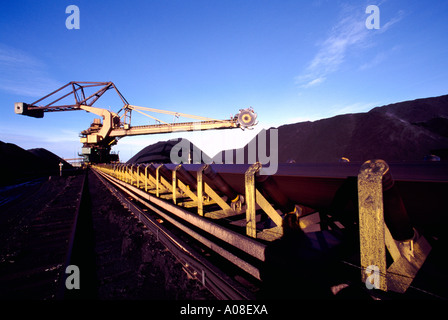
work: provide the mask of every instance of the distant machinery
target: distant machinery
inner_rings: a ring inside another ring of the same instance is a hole
[[[252,108],[240,109],[238,114],[226,120],[220,120],[176,112],[130,105],[112,82],[70,82],[42,98],[30,104],[22,102],[17,102],[14,107],[15,113],[37,118],[43,118],[45,112],[81,110],[93,113],[102,117],[102,119],[95,119],[89,128],[81,132],[82,154],[87,162],[94,163],[106,163],[118,161],[118,156],[110,153],[111,147],[117,143],[120,138],[129,136],[200,130],[241,128],[242,129],[250,129],[257,124],[257,116]],[[117,113],[101,108],[92,106],[103,94],[111,89],[115,90],[124,105]],[[155,120],[156,124],[131,126],[131,118],[132,110]],[[146,112],[173,115],[173,120],[182,117],[197,120],[188,122],[168,123],[146,113]],[[60,104],[65,98],[73,96],[75,100],[74,104]],[[85,93],[93,88],[98,90],[90,94]]]

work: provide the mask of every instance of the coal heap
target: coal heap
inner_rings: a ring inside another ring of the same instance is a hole
[[[388,161],[420,161],[431,155],[436,155],[442,160],[448,160],[448,94],[444,96],[407,101],[374,108],[368,112],[362,113],[339,115],[331,118],[285,125],[278,127],[278,163],[294,162],[299,163],[312,163],[335,162],[344,157],[352,161],[364,161],[378,158]],[[249,144],[255,144],[257,152],[256,160],[260,161],[258,154],[269,156],[271,151],[270,140],[271,129],[262,131],[244,148],[225,151],[233,153],[236,160],[236,153],[244,154],[244,162],[248,161]],[[258,144],[261,135],[266,135],[267,147],[266,153],[260,152]],[[215,156],[214,159],[224,159],[224,152]]]
[[[43,148],[39,148],[27,150],[23,149],[16,145],[11,143],[7,143],[0,141],[0,165],[3,169],[4,173],[1,180],[0,185],[8,185],[47,175],[55,175],[59,173],[59,163],[63,162],[63,169],[72,169],[71,165],[53,153]]]
[[[72,167],[69,163],[62,159],[58,156],[44,148],[35,148],[33,149],[28,149],[27,151],[31,153],[41,159],[42,159],[46,166],[50,168],[59,168],[59,163],[63,163],[64,167]]]
[[[173,163],[171,156],[172,147],[178,147],[177,158],[181,160],[175,163],[189,163],[187,162],[196,163],[195,159],[201,159],[201,163],[211,158],[187,139],[177,138],[179,139],[173,139],[166,141],[160,141],[144,148],[126,162],[129,164],[148,163]]]

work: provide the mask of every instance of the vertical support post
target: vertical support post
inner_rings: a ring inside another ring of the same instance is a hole
[[[145,192],[149,191],[148,190],[148,174],[147,170],[148,166],[147,164],[145,167]]]
[[[362,281],[365,282],[373,279],[380,280],[375,283],[371,283],[378,289],[387,291],[387,282],[386,273],[387,269],[386,260],[385,231],[385,227],[383,205],[383,198],[382,177],[388,172],[389,167],[385,161],[381,160],[368,160],[361,167],[358,176],[358,193],[359,215],[360,249],[362,273]],[[368,270],[378,273],[374,276],[368,274]]]
[[[137,188],[140,188],[140,165],[141,164],[137,165]]]
[[[134,164],[131,164],[130,169],[129,176],[129,180],[130,178],[129,183],[132,185],[134,185],[134,180],[133,175],[134,177],[133,170]]]
[[[60,176],[62,176],[62,172],[63,164],[61,161],[59,164],[60,172]]]
[[[204,200],[203,193],[204,188],[203,179],[203,171],[207,165],[206,164],[202,166],[201,167],[197,172],[197,187],[198,207],[198,213],[201,217],[202,216],[204,215],[203,208],[203,204]]]
[[[249,237],[256,238],[256,196],[255,179],[255,175],[262,167],[261,163],[257,162],[255,164],[251,165],[245,173],[245,190],[246,212],[246,233]]]
[[[159,172],[161,165],[156,168],[156,196],[159,197],[160,189],[160,172]]]
[[[173,203],[176,204],[177,202],[176,196],[177,182],[177,178],[176,174],[178,169],[181,165],[179,164],[172,172],[172,187]]]

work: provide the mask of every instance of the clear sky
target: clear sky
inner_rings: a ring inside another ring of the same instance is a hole
[[[77,0],[39,1],[7,0],[1,2],[0,15],[0,140],[16,144],[24,148],[44,147],[62,157],[71,158],[81,151],[78,133],[88,127],[95,116],[82,111],[50,113],[39,119],[16,115],[13,110],[14,102],[22,101],[30,103],[71,81],[113,81],[130,104],[175,111],[225,120],[242,108],[252,106],[258,114],[259,124],[256,130],[243,132],[239,129],[123,138],[113,150],[120,152],[121,161],[126,161],[146,145],[175,137],[186,137],[196,143],[212,157],[219,150],[232,147],[241,147],[250,140],[259,129],[285,124],[331,117],[338,114],[364,112],[381,105],[407,100],[448,94],[448,1],[374,0],[333,1],[319,0],[187,0],[107,1]],[[66,7],[73,4],[80,9],[80,29],[66,29]],[[379,7],[379,29],[368,29],[365,24],[370,15],[366,10],[368,4]],[[121,107],[114,99],[106,97],[97,102],[96,106],[118,111]]]

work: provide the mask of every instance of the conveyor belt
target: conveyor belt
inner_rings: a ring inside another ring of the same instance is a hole
[[[405,292],[432,249],[426,238],[437,239],[444,236],[448,220],[448,200],[445,196],[448,191],[448,164],[441,162],[398,163],[388,164],[380,160],[373,160],[363,163],[305,164],[289,164],[279,165],[277,173],[271,176],[260,175],[260,164],[246,165],[212,164],[115,164],[94,166],[101,172],[123,188],[129,190],[142,199],[173,214],[182,227],[189,224],[256,260],[249,268],[243,267],[249,274],[260,279],[258,271],[253,266],[265,261],[264,246],[285,234],[284,217],[296,214],[300,216],[300,224],[315,248],[326,251],[348,236],[356,243],[357,233],[367,240],[375,231],[378,236],[374,246],[387,248],[395,261],[382,267],[381,276],[395,279],[388,285],[398,292]],[[373,255],[376,249],[368,244],[359,248],[363,262],[359,263],[359,251],[355,260],[347,261],[348,265],[357,265],[363,272],[369,264],[374,265],[387,256],[384,249],[380,255]],[[236,253],[235,258],[225,258],[241,268],[246,263]],[[370,225],[365,218],[379,216],[378,224]],[[405,270],[408,264],[414,269],[411,273]],[[411,251],[403,251],[403,245]],[[344,236],[337,235],[340,230]],[[363,214],[362,224],[360,218]]]
[[[404,162],[402,163],[389,163],[390,171],[395,181],[409,216],[418,227],[431,228],[448,221],[448,168],[448,162]],[[272,177],[278,185],[279,191],[292,201],[312,208],[318,211],[330,208],[337,192],[348,178],[355,178],[358,174],[362,163],[333,163],[331,164],[279,164],[278,171]],[[212,164],[213,169],[238,193],[244,194],[244,174],[250,165],[238,165]],[[196,164],[183,164],[182,166],[196,178],[196,173],[202,165]],[[177,166],[173,164],[167,164],[166,167],[172,170]]]

